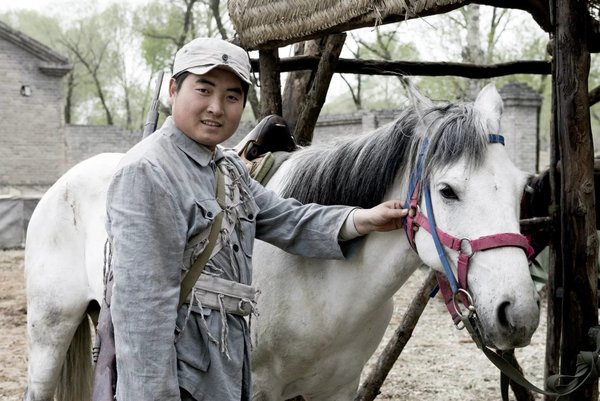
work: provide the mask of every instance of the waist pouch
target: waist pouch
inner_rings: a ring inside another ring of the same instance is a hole
[[[229,280],[204,274],[196,282],[191,293],[185,302],[192,305],[191,310],[197,312],[201,312],[201,308],[206,308],[242,316],[246,316],[255,313],[257,297],[260,292],[254,287]]]

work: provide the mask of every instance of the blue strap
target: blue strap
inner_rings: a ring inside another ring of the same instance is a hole
[[[429,140],[425,138],[422,143],[419,152],[417,160],[416,168],[414,169],[409,182],[409,189],[407,198],[405,204],[405,208],[408,208],[412,196],[416,186],[418,182],[421,178],[423,168],[423,164],[424,156],[426,152],[428,145]]]
[[[499,134],[489,134],[488,139],[489,137],[489,143],[498,143],[504,146],[505,144],[504,136]]]
[[[424,187],[424,197],[428,220],[432,237],[441,263],[443,267],[449,283],[454,294],[458,293],[458,286],[457,281],[448,261],[442,244],[437,233],[435,220],[433,212],[429,188],[428,185]]]

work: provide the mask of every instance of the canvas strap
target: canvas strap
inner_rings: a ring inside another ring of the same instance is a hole
[[[208,242],[204,251],[199,255],[182,281],[178,306],[178,310],[183,305],[194,286],[209,259],[216,244],[221,227],[223,216],[223,210],[225,210],[225,191],[224,178],[223,174],[217,166],[216,171],[217,187],[216,195],[218,204],[220,205],[222,210],[217,214],[211,227],[208,239]]]

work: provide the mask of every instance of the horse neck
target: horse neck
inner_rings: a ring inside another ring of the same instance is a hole
[[[358,274],[364,276],[361,282],[360,292],[371,298],[370,305],[378,305],[388,300],[404,285],[407,280],[422,263],[417,255],[409,245],[403,230],[397,230],[392,232],[382,233],[373,233],[367,236],[359,252],[348,263],[355,263],[353,259],[364,265],[353,270]]]
[[[391,298],[422,263],[418,255],[410,246],[404,228],[384,233],[372,233],[366,237],[357,259],[376,262],[367,262],[364,271],[369,277],[365,285],[372,287],[372,294],[384,300]],[[392,187],[384,199],[399,199],[403,201],[407,197],[409,171],[401,177],[397,177]]]

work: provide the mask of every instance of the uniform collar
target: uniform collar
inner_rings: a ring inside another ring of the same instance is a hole
[[[215,162],[223,158],[223,153],[219,145],[217,147],[214,153],[207,147],[191,139],[176,127],[172,118],[168,117],[165,121],[162,127],[167,130],[167,135],[173,138],[174,143],[185,153],[192,159],[200,165],[204,167],[208,165],[210,161],[214,158]]]

